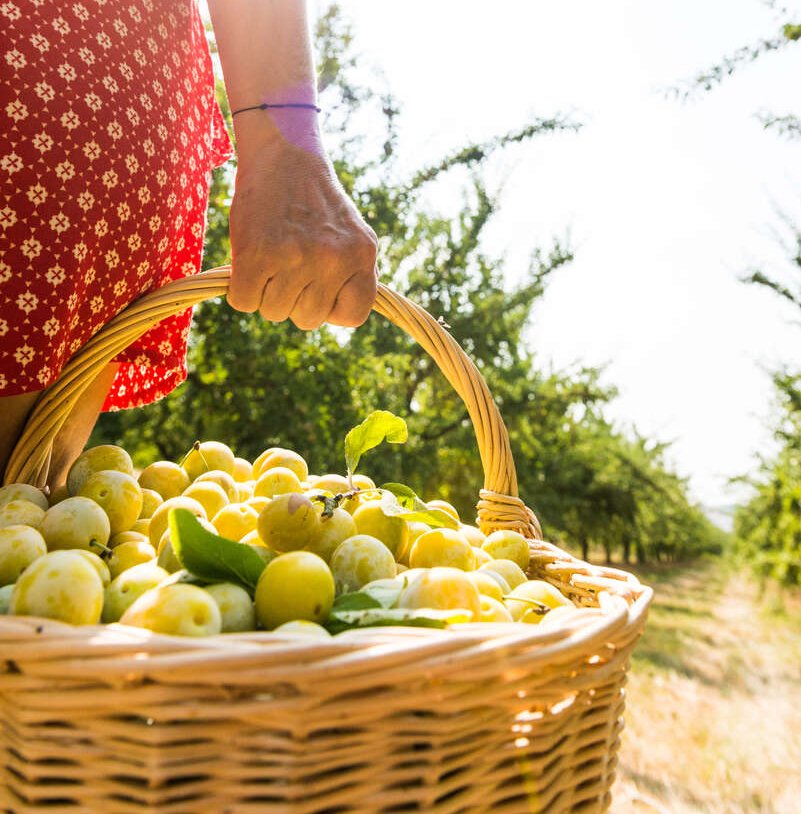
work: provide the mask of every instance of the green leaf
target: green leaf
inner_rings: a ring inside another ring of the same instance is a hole
[[[345,456],[347,468],[350,475],[355,472],[361,456],[367,451],[377,446],[385,440],[389,443],[397,444],[406,442],[408,438],[408,431],[405,421],[401,418],[387,411],[379,410],[372,413],[361,423],[348,432],[345,438]]]
[[[381,608],[382,606],[380,602],[364,592],[359,591],[343,594],[337,597],[333,604],[331,614],[341,612]]]
[[[407,626],[437,628],[444,628],[449,624],[469,622],[473,616],[469,610],[453,610],[377,608],[361,610],[332,611],[325,626],[332,634],[355,628],[383,626]]]
[[[361,592],[370,597],[373,601],[377,602],[379,607],[386,609],[393,608],[396,604],[403,589],[408,582],[402,578],[382,580],[377,584],[372,584],[364,587]]]
[[[451,515],[441,509],[429,508],[409,487],[395,483],[390,483],[382,486],[382,496],[379,505],[384,514],[391,517],[399,517],[407,521],[423,522],[433,527],[458,528],[459,524]]]
[[[242,586],[252,594],[266,563],[247,545],[232,541],[209,532],[203,528],[192,513],[185,509],[172,509],[169,514],[170,537],[176,557],[184,568],[196,577],[213,582],[233,582]]]
[[[401,483],[391,482],[383,484],[380,488],[390,492],[397,498],[398,502],[403,508],[408,509],[415,508],[417,502],[422,502],[415,492],[409,487]]]

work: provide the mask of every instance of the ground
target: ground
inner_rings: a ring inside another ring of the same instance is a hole
[[[801,809],[801,601],[798,596],[772,588],[761,591],[754,581],[713,561],[689,566],[641,570],[640,579],[654,586],[656,595],[645,633],[635,653],[628,688],[626,722],[612,814],[797,814]]]

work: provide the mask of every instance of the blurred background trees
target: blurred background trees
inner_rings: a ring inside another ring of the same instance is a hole
[[[758,475],[739,479],[752,487],[752,497],[735,511],[733,549],[741,561],[751,565],[761,577],[772,578],[789,585],[801,585],[801,371],[787,367],[772,374],[777,413],[774,430],[779,452],[772,456],[760,456]],[[775,36],[743,46],[694,78],[678,92],[684,96],[713,89],[742,67],[773,52],[799,46],[801,42],[801,23],[786,9],[776,6],[779,23]],[[787,260],[784,268],[752,269],[743,277],[743,283],[764,287],[795,307],[801,308],[801,229],[785,216],[781,216],[785,236],[780,237]],[[756,114],[763,126],[780,136],[801,143],[801,117],[794,111],[761,111]]]
[[[389,92],[353,80],[356,57],[351,30],[335,4],[316,23],[317,66],[328,148],[340,179],[382,241],[379,262],[381,280],[440,317],[486,378],[509,428],[523,498],[541,518],[546,536],[583,555],[641,561],[677,559],[720,548],[724,536],[688,498],[687,483],[670,470],[663,446],[614,427],[604,416],[604,406],[616,395],[594,368],[544,372],[521,337],[550,278],[573,259],[570,243],[558,237],[532,249],[528,270],[519,284],[509,284],[501,261],[484,253],[483,234],[499,206],[481,175],[482,164],[494,151],[579,128],[578,122],[560,115],[538,118],[486,143],[471,144],[402,178],[395,164],[397,102]],[[451,500],[469,523],[483,477],[467,411],[422,349],[383,318],[373,315],[361,329],[350,331],[326,327],[306,334],[288,323],[273,325],[214,300],[196,308],[190,341],[188,381],[161,402],[133,411],[104,414],[92,440],[121,442],[142,463],[158,458],[179,459],[195,439],[219,439],[251,459],[268,446],[281,445],[301,451],[315,472],[344,471],[342,440],[347,430],[373,409],[388,409],[407,419],[411,440],[401,448],[385,447],[369,456],[363,467],[378,482],[402,480],[426,497]],[[226,216],[232,192],[233,171],[230,166],[214,172],[204,266],[213,267],[230,259]],[[444,217],[426,204],[424,190],[454,176],[464,180],[463,206],[455,217]]]

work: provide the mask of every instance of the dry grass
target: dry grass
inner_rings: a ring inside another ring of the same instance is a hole
[[[695,566],[641,572],[641,578],[656,588],[656,598],[644,636],[635,654],[628,692],[627,727],[624,737],[612,814],[798,814],[801,810],[801,600],[779,592],[761,595],[756,586],[740,575],[726,573],[721,564],[710,562]]]

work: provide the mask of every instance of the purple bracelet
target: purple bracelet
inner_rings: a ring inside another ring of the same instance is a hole
[[[242,108],[232,112],[232,116],[251,110],[283,109],[288,108],[310,109],[320,113],[322,108],[310,103],[289,103],[273,104],[263,103],[263,104]]]

